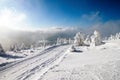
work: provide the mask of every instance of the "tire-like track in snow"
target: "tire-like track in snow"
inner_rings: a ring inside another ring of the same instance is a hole
[[[41,78],[44,74],[45,73],[50,69],[59,64],[66,54],[66,50],[68,49],[69,45],[64,45],[62,46],[58,46],[48,49],[45,50],[34,56],[20,61],[10,64],[6,66],[2,69],[0,69],[0,80],[40,80]]]

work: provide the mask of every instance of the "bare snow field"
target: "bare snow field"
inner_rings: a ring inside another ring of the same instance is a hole
[[[0,69],[0,80],[120,80],[120,39],[116,40],[111,40],[104,42],[106,43],[99,46],[91,47],[84,46],[78,47],[77,46],[77,50],[80,50],[76,52],[70,52],[69,49],[71,46],[72,45],[67,45],[55,46],[47,48],[44,50],[36,50],[36,52],[32,55],[27,56],[26,58],[22,58],[4,66],[1,66]],[[4,62],[4,58],[0,58],[0,60],[3,60]],[[9,60],[8,61],[9,63]]]

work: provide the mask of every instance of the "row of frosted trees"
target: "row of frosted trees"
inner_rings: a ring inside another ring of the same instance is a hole
[[[113,40],[120,39],[120,33],[116,33],[115,35],[111,35],[109,38],[108,36],[108,40]]]
[[[53,42],[52,43],[54,44],[51,44],[51,41],[45,40],[41,40],[29,46],[27,46],[23,43],[17,43],[10,46],[9,51],[11,51],[18,52],[18,51],[30,49],[33,50],[38,47],[45,48],[47,46],[51,45],[55,44],[58,45],[65,44],[69,44],[73,43],[73,39],[72,41],[69,37],[69,39],[63,38],[57,38],[57,40]],[[1,53],[5,52],[1,44],[0,45],[0,53],[3,52]]]
[[[65,38],[57,38],[56,42],[54,42],[58,45],[65,44],[74,44],[74,46],[93,46],[91,47],[96,46],[103,44],[102,43],[102,41],[100,32],[99,32],[95,30],[93,34],[91,36],[87,35],[85,39],[85,35],[84,34],[80,32],[76,33],[75,38],[74,36],[74,40],[73,41],[70,37],[69,39]],[[28,47],[26,47],[24,43],[20,43],[22,44],[17,45],[19,44],[15,44],[11,46],[10,47],[10,51],[15,51],[16,52],[17,51],[24,50],[28,49]],[[40,47],[38,46],[43,47],[45,47],[47,45],[48,41],[44,40],[37,42],[33,45],[29,46],[29,49],[31,48],[32,49],[36,47]],[[111,36],[107,38],[107,40],[111,40],[120,39],[120,33],[116,33],[115,35],[111,35]],[[4,53],[5,52],[1,44],[0,45],[0,53]]]
[[[74,46],[87,46],[85,45],[90,46],[97,46],[102,44],[102,40],[101,35],[99,31],[95,30],[93,34],[90,36],[91,35],[87,35],[86,38],[84,34],[80,32],[76,33],[75,38],[74,36],[74,40],[73,41],[70,37],[69,39],[63,38],[57,38],[56,44],[74,44]],[[116,35],[111,35],[111,36],[106,39],[108,40],[113,40],[120,39],[120,33],[116,33]]]
[[[12,51],[16,52],[21,50],[25,50],[26,48],[25,44],[24,43],[20,44],[22,45],[18,44],[11,45],[9,50]]]
[[[69,39],[63,38],[57,38],[56,44],[58,45],[63,44],[72,44],[73,42],[73,41],[70,37]]]
[[[101,44],[102,42],[100,33],[98,31],[94,31],[93,35],[91,36],[87,35],[86,39],[85,37],[84,39],[84,34],[83,34],[80,32],[76,33],[75,37],[74,38],[74,45],[77,46],[81,46],[85,45],[96,46]]]

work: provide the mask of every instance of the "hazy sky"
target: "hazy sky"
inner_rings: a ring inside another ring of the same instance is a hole
[[[18,29],[32,29],[40,28],[59,27],[83,27],[81,28],[89,27],[97,23],[104,23],[108,21],[115,21],[120,19],[120,1],[118,0],[0,0],[0,29],[13,29],[11,28]]]

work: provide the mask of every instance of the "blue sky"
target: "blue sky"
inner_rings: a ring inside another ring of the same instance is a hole
[[[5,28],[10,28],[14,26],[20,26],[18,27],[19,29],[22,25],[23,28],[27,26],[27,28],[31,27],[32,28],[40,28],[59,27],[79,27],[86,28],[91,26],[97,23],[103,23],[109,21],[115,20],[119,20],[120,18],[120,4],[119,0],[0,0],[0,18],[1,23],[0,26],[10,26]],[[7,18],[6,16],[7,14]]]

